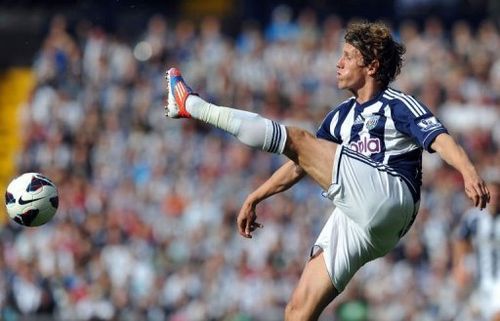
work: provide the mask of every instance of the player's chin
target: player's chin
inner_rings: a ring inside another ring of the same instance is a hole
[[[348,87],[344,82],[340,81],[338,81],[337,84],[338,89],[343,90],[348,88]]]
[[[347,84],[344,78],[341,77],[337,75],[337,85],[338,89],[346,89],[347,85]]]

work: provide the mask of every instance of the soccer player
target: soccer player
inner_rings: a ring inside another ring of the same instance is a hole
[[[488,184],[489,190],[491,194],[491,201],[484,212],[476,209],[472,209],[465,213],[463,220],[458,231],[458,236],[454,245],[454,269],[455,275],[462,277],[466,275],[474,275],[476,280],[476,285],[475,290],[471,297],[472,301],[472,305],[478,308],[485,320],[490,321],[500,321],[500,181],[493,181]],[[476,258],[471,261],[475,263],[475,269],[471,267],[469,256],[472,252]]]
[[[239,233],[250,239],[254,230],[262,226],[256,219],[255,207],[261,201],[292,186],[308,173],[323,189],[325,194],[336,206],[312,248],[311,256],[285,310],[285,320],[316,320],[327,305],[341,292],[357,270],[364,264],[389,252],[412,225],[419,207],[422,151],[436,152],[463,175],[466,193],[477,207],[484,208],[489,198],[488,189],[467,156],[427,107],[411,96],[391,88],[389,84],[400,71],[405,48],[393,39],[389,29],[381,23],[360,23],[350,25],[346,31],[343,52],[337,64],[338,87],[349,91],[354,95],[327,114],[315,137],[307,131],[294,127],[288,127],[250,112],[214,105],[194,94],[184,81],[179,70],[172,68],[167,71],[167,97],[166,116],[174,118],[195,118],[229,132],[246,145],[269,152],[287,155],[290,160],[281,167],[265,182],[248,196],[241,209],[237,219]]]

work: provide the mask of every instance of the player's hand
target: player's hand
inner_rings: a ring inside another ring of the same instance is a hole
[[[252,238],[252,232],[258,228],[262,228],[264,226],[256,221],[257,217],[255,211],[256,203],[249,199],[247,199],[242,206],[238,215],[237,220],[237,225],[239,233],[244,237],[248,238]]]
[[[485,208],[487,204],[490,200],[490,193],[483,179],[477,174],[475,170],[470,172],[463,175],[466,195],[470,198],[475,206],[480,208],[481,210]]]

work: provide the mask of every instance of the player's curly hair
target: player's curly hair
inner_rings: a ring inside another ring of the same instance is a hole
[[[357,22],[349,25],[344,38],[346,42],[357,48],[361,52],[365,66],[376,60],[379,62],[379,67],[374,78],[378,81],[385,87],[396,78],[396,76],[400,73],[403,61],[403,56],[406,50],[404,46],[393,39],[390,29],[384,24],[379,22],[372,23],[370,22]]]

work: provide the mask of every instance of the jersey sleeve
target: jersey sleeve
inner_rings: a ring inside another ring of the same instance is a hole
[[[430,146],[437,136],[442,133],[448,133],[447,129],[444,126],[432,113],[426,106],[407,94],[404,99],[393,100],[391,104],[392,113],[395,125],[398,130],[407,135],[414,138],[417,143],[430,153],[434,152]]]
[[[338,107],[333,110],[329,112],[323,121],[316,133],[316,137],[324,139],[339,144],[343,143],[342,142],[339,131],[335,130],[338,124],[339,113],[340,107]]]

